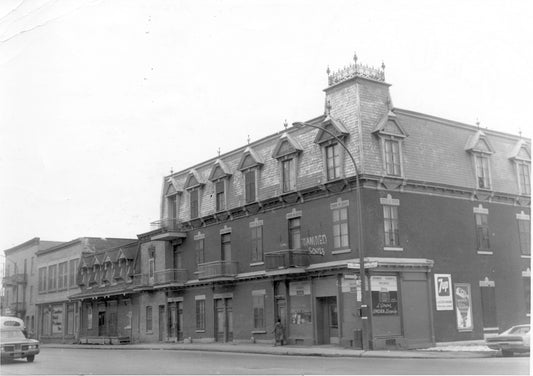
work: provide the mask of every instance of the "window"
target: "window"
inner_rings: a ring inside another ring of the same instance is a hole
[[[225,182],[226,181],[222,180],[215,183],[216,203],[216,211],[220,211],[225,210]]]
[[[29,303],[31,305],[33,301],[33,286],[30,286],[30,290]]]
[[[67,262],[63,262],[59,264],[58,269],[58,289],[65,289],[68,287],[67,283],[68,279],[67,270],[68,264]]]
[[[52,265],[48,267],[48,290],[55,290],[57,287],[57,265]]]
[[[230,232],[225,234],[221,234],[221,254],[222,260],[230,261],[231,259],[231,236]]]
[[[205,316],[205,299],[199,300],[200,299],[196,300],[196,330],[205,330],[206,317]]]
[[[245,179],[245,199],[246,203],[254,202],[256,199],[256,172],[253,168],[252,170],[249,170],[244,173]]]
[[[31,275],[35,274],[34,273],[34,257],[31,258],[30,271]]]
[[[74,333],[74,304],[67,304],[67,335],[73,335]]]
[[[190,217],[193,218],[197,218],[199,215],[199,193],[198,189],[194,189],[190,190]]]
[[[340,149],[340,144],[333,144],[325,148],[326,156],[326,168],[327,180],[333,180],[337,179],[341,177],[340,153],[339,147]]]
[[[39,281],[38,290],[40,293],[46,291],[47,273],[47,269],[46,267],[42,267],[38,269],[39,277]]]
[[[490,182],[489,163],[489,159],[487,155],[483,154],[476,154],[475,157],[476,171],[477,187],[483,189],[490,189]]]
[[[151,332],[153,330],[152,327],[152,306],[146,306],[146,330],[147,332]]]
[[[263,248],[262,225],[257,225],[259,226],[252,227],[251,230],[252,261],[255,262],[263,261]]]
[[[333,218],[333,238],[334,248],[338,249],[342,248],[346,248],[349,246],[348,225],[348,207],[336,209],[332,210]]]
[[[69,260],[69,286],[72,287],[76,285],[76,276],[78,267],[78,263],[79,259]]]
[[[475,213],[476,231],[476,242],[477,250],[485,251],[490,249],[489,235],[488,220],[488,214],[479,213]]]
[[[150,258],[149,261],[149,278],[151,282],[153,282],[155,273],[155,262],[154,258]]]
[[[397,206],[389,205],[383,205],[384,219],[385,246],[395,247],[399,246],[398,208]]]
[[[265,295],[263,291],[252,291],[253,315],[253,322],[254,324],[253,328],[257,330],[264,330],[266,326],[265,321]]]
[[[385,155],[385,170],[387,175],[401,176],[400,146],[399,140],[389,139],[384,139]]]
[[[518,170],[520,193],[523,195],[529,195],[531,194],[530,179],[530,167],[529,163],[522,162],[517,164]]]
[[[196,261],[197,265],[204,263],[205,261],[204,239],[202,238],[195,240],[195,241]]]
[[[531,236],[530,231],[530,221],[528,220],[522,219],[518,219],[518,226],[520,246],[521,254],[524,255],[530,255],[531,251],[530,236]]]
[[[281,162],[282,168],[282,190],[285,194],[285,192],[289,192],[295,189],[296,174],[295,165],[295,160],[291,158],[292,159],[286,159]]]
[[[91,304],[90,306],[89,304],[87,307],[87,329],[91,330],[93,325],[92,308]]]
[[[300,234],[300,218],[291,218],[293,219],[289,219],[289,249],[299,249],[301,248],[300,239],[301,241]]]
[[[529,276],[523,276],[523,281],[525,298],[526,310],[527,315],[531,315],[531,277]]]

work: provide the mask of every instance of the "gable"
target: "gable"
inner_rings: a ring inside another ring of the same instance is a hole
[[[175,195],[177,192],[172,183],[169,183],[169,184],[165,193],[166,196]]]
[[[199,173],[194,169],[192,169],[189,173],[185,182],[184,188],[186,189],[190,189],[198,187],[204,184],[200,177]]]
[[[476,152],[490,154],[494,154],[494,149],[491,144],[489,140],[486,136],[482,131],[478,130],[475,134],[470,136],[467,141],[465,148],[466,151],[472,152]]]
[[[347,136],[349,133],[345,126],[344,126],[340,120],[336,120],[328,116],[322,123],[320,127],[324,129],[319,129],[316,137],[314,141],[315,143],[320,144],[335,139],[334,134],[337,138],[341,139]]]
[[[217,159],[217,160],[213,166],[210,174],[208,180],[213,181],[231,176],[229,169],[223,161],[219,159]]]
[[[300,153],[303,149],[300,144],[287,133],[283,133],[279,140],[277,142],[275,146],[273,151],[272,158],[277,159],[291,154],[295,154]]]
[[[238,168],[240,171],[245,170],[249,168],[256,167],[258,167],[264,164],[262,160],[259,156],[252,148],[248,147],[247,147],[243,153],[243,154],[239,163]]]
[[[386,135],[399,137],[403,138],[407,136],[407,134],[402,127],[400,122],[396,116],[392,111],[389,111],[388,114],[383,117],[380,120],[373,131],[375,133]]]
[[[509,156],[509,159],[512,159],[524,161],[531,161],[531,157],[528,145],[524,140],[519,140],[515,145]]]

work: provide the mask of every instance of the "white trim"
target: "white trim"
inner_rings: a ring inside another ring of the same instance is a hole
[[[184,298],[182,297],[171,297],[167,298],[167,300],[168,303],[177,302],[183,302],[184,300]]]
[[[333,210],[349,207],[349,200],[343,200],[339,197],[336,202],[330,204],[330,209]]]
[[[521,255],[521,258],[527,259],[531,259],[531,255]]]
[[[479,214],[484,214],[488,215],[489,213],[488,209],[485,208],[484,209],[482,204],[479,204],[478,207],[474,207],[473,210],[474,213]]]
[[[206,300],[206,296],[204,295],[196,295],[195,297],[195,301],[200,300]]]
[[[263,289],[259,290],[252,290],[252,296],[262,296],[266,295],[266,289]]]
[[[264,261],[260,261],[262,262],[258,262],[250,263],[249,266],[259,266],[264,265]]]
[[[261,219],[255,218],[254,221],[250,222],[249,225],[250,228],[254,228],[258,227],[263,226],[263,220]]]
[[[384,247],[383,251],[396,251],[403,252],[403,247]]]
[[[395,206],[399,206],[400,204],[400,203],[399,199],[393,199],[391,195],[389,193],[386,198],[380,198],[380,203],[383,205]]]
[[[523,209],[521,212],[516,214],[516,219],[519,220],[524,220],[529,221],[530,219],[530,215],[524,213]]]
[[[501,329],[498,327],[485,327],[484,326],[483,331],[498,331]]]
[[[528,269],[524,271],[522,271],[522,277],[531,277],[531,272],[530,268],[526,268]]]
[[[484,255],[493,255],[493,251],[479,251],[478,249],[477,254]]]
[[[222,299],[233,298],[233,293],[229,292],[230,293],[217,293],[213,295],[213,299]]]
[[[343,249],[339,250],[335,250],[331,252],[332,255],[343,254],[350,253],[351,251],[351,249]]]
[[[482,287],[495,287],[495,282],[488,279],[488,277],[485,277],[485,279],[480,281],[479,282],[479,286]]]
[[[293,210],[289,213],[286,214],[286,219],[292,219],[302,217],[302,211],[300,210],[296,210],[294,207]]]
[[[232,228],[227,226],[226,224],[224,227],[225,228],[220,229],[219,234],[220,232],[220,235],[226,234],[230,233],[231,235],[232,229]]]
[[[193,239],[196,241],[197,240],[205,239],[205,233],[201,233],[199,230],[198,232],[194,237]]]

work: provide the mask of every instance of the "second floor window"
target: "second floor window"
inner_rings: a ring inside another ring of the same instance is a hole
[[[483,189],[491,189],[490,183],[489,160],[488,156],[483,154],[479,154],[475,156],[476,172],[477,187]]]
[[[398,210],[398,206],[388,205],[383,205],[384,217],[384,226],[385,242],[385,246],[389,246],[394,247],[399,246],[399,231]]]
[[[221,237],[221,254],[222,260],[230,261],[231,259],[231,234],[227,233],[229,234],[222,234]]]
[[[519,163],[518,166],[518,170],[520,189],[520,193],[523,195],[529,195],[531,194],[530,167],[529,163]]]
[[[245,199],[246,203],[248,203],[256,201],[256,172],[253,168],[252,170],[249,170],[244,173],[245,183]]]
[[[39,292],[43,292],[46,291],[47,273],[47,269],[46,267],[42,267],[38,269],[38,275],[39,279],[38,290]]]
[[[76,285],[76,277],[78,266],[78,259],[74,259],[69,261],[69,286],[72,287]]]
[[[252,261],[255,262],[263,261],[263,235],[262,226],[251,227],[251,237],[252,257]]]
[[[333,144],[325,148],[326,158],[326,173],[328,181],[337,179],[341,177],[341,172],[340,149],[340,144]]]
[[[333,218],[333,236],[334,248],[346,248],[349,246],[348,225],[348,211],[346,207],[342,208],[332,210]]]
[[[489,250],[490,248],[489,234],[488,219],[488,214],[477,213],[475,214],[476,230],[476,244],[477,250]]]
[[[288,223],[289,229],[289,249],[300,249],[301,247],[301,240],[300,233],[301,231],[300,218],[291,218],[293,219],[289,219]]]
[[[529,255],[531,254],[530,231],[530,221],[528,220],[519,219],[518,222],[519,237],[521,254],[524,255]]]
[[[57,265],[52,265],[48,267],[48,290],[55,290],[57,287]]]
[[[215,183],[216,197],[216,211],[221,211],[226,209],[225,200],[225,182],[223,181],[219,181]]]
[[[68,280],[67,269],[68,263],[64,262],[59,264],[59,268],[58,273],[59,274],[58,279],[58,289],[63,289],[68,287]]]
[[[295,161],[292,157],[291,159],[286,159],[281,162],[282,168],[282,189],[284,193],[289,192],[295,189],[296,174],[295,165]]]
[[[197,218],[199,215],[199,193],[198,189],[192,189],[190,192],[190,217],[193,218]]]
[[[399,141],[391,139],[384,140],[385,152],[385,169],[387,175],[400,176],[401,174],[400,148]]]

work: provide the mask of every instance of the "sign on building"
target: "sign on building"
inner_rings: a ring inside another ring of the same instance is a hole
[[[291,282],[289,286],[289,294],[292,296],[310,295],[311,293],[311,289],[310,282]]]
[[[454,286],[454,292],[456,309],[457,327],[458,331],[473,331],[472,309],[471,290],[470,284],[466,283],[455,283]]]
[[[439,311],[453,310],[453,302],[452,287],[451,274],[435,274],[434,277],[435,282],[436,310]]]
[[[397,280],[396,276],[371,276],[370,280],[372,299],[372,315],[398,315],[398,297]]]

